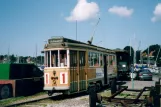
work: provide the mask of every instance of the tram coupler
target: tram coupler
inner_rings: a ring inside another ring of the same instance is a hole
[[[52,96],[54,92],[55,91],[50,90],[52,91],[46,91],[48,92],[48,96]]]

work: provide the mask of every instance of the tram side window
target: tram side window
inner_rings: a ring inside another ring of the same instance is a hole
[[[89,52],[89,56],[88,54],[89,58],[89,65],[91,66],[95,66],[95,67],[99,66],[99,53],[93,52]]]
[[[70,50],[70,66],[73,67],[77,67],[77,51]]]
[[[81,51],[79,53],[80,58],[79,56],[80,64],[81,66],[85,66],[85,52]]]
[[[60,50],[60,67],[64,67],[67,66],[67,51],[65,50]]]
[[[103,64],[103,58],[102,54],[99,54],[100,65],[102,68]]]
[[[113,64],[115,67],[116,63],[116,56],[113,56]]]
[[[112,55],[110,55],[109,58],[109,65],[112,66],[113,62]]]
[[[92,62],[91,60],[91,55],[89,51],[88,56],[88,62],[89,66],[93,66],[92,65],[91,61]]]
[[[107,66],[109,66],[109,55],[107,55],[106,58]]]

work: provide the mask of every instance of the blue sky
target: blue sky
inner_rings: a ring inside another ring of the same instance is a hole
[[[161,0],[142,0],[138,1],[134,0],[0,0],[0,54],[4,54],[8,53],[8,47],[11,55],[12,54],[28,56],[35,56],[36,46],[37,45],[38,56],[43,48],[46,40],[53,36],[62,36],[67,37],[72,39],[76,39],[76,25],[75,20],[77,20],[77,39],[80,41],[85,42],[91,38],[94,27],[100,17],[100,21],[98,25],[94,36],[93,43],[104,47],[112,49],[119,48],[123,48],[128,45],[131,37],[132,45],[138,47],[139,40],[141,42],[140,49],[144,49],[148,46],[154,44],[161,44]]]

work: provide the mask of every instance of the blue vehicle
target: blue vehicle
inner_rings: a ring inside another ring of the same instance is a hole
[[[43,66],[38,66],[38,68],[42,71],[44,71],[45,66],[41,65]]]
[[[137,74],[137,78],[140,80],[148,80],[152,81],[152,74],[149,69],[142,69],[138,71]]]

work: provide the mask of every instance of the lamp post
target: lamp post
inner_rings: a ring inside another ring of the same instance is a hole
[[[135,45],[136,41],[135,34],[134,35],[134,39],[133,37],[134,42],[134,46],[133,51],[134,49],[133,62],[133,66],[131,66],[131,72],[132,70],[131,75],[131,79],[132,85],[132,89],[134,89],[134,65],[136,62],[136,43]],[[132,45],[131,42],[132,38],[130,38],[130,57],[131,55],[131,49]]]

